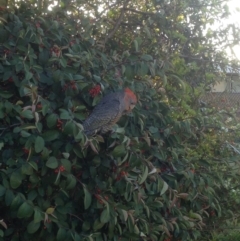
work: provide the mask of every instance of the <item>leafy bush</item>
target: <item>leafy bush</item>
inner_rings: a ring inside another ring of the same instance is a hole
[[[222,241],[226,240],[235,241],[239,240],[240,237],[239,232],[237,227],[235,230],[235,226],[231,231],[231,227],[230,229],[228,229],[227,233],[226,231],[220,234],[215,234],[213,239],[211,240],[214,241]]]
[[[236,152],[223,143],[233,137],[221,130],[222,123],[221,118],[208,108],[200,108],[196,103],[199,96],[171,70],[170,64],[162,68],[151,52],[138,52],[140,39],[134,41],[131,51],[118,47],[114,41],[108,44],[113,48],[105,51],[94,38],[95,25],[91,23],[91,18],[83,17],[79,20],[61,10],[40,16],[37,11],[22,4],[16,13],[4,9],[0,27],[1,56],[0,71],[1,86],[0,95],[1,145],[0,186],[0,215],[2,228],[0,232],[1,240],[76,240],[189,240],[199,238],[206,225],[227,212],[221,205],[219,191],[225,185],[223,176],[231,179],[232,173],[225,175],[220,171],[229,167],[228,158],[236,159]],[[114,128],[114,132],[107,135],[88,138],[83,134],[81,123],[105,93],[121,89],[126,86],[130,87],[138,95],[138,104],[131,115],[123,117]]]

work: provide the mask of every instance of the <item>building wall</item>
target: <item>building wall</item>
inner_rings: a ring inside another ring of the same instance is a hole
[[[211,88],[211,92],[224,92],[226,90],[227,86],[227,82],[224,80],[222,81],[217,83],[213,86]]]
[[[239,76],[231,76],[226,80],[222,80],[222,81],[217,83],[213,86],[211,88],[211,92],[224,92],[224,91],[232,93],[240,93],[240,81]]]
[[[240,93],[240,82],[238,81],[233,81],[232,86],[232,92],[236,93]]]

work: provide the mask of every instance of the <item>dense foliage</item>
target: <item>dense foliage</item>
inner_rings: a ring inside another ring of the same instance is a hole
[[[197,1],[163,1],[143,3],[137,8],[139,2],[117,2],[108,7],[103,1],[101,11],[97,2],[79,2],[77,7],[70,2],[61,2],[61,6],[47,12],[48,2],[39,2],[38,8],[31,2],[19,2],[16,10],[1,8],[0,43],[0,143],[1,153],[0,176],[0,240],[44,240],[48,241],[57,240],[115,240],[202,240],[214,230],[220,231],[223,224],[237,222],[237,206],[232,206],[239,203],[237,196],[239,175],[238,164],[239,156],[238,145],[238,129],[233,118],[227,118],[227,112],[203,107],[200,103],[201,87],[194,89],[187,83],[208,84],[217,75],[215,65],[224,63],[223,53],[217,52],[212,42],[216,32],[208,31],[208,38],[201,36],[203,25],[223,15],[222,6],[212,1],[201,3]],[[138,104],[130,116],[124,116],[112,132],[106,135],[87,138],[82,132],[82,122],[104,94],[128,86],[138,95]]]

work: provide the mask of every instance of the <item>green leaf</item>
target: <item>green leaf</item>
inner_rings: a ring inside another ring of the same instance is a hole
[[[149,29],[147,25],[144,25],[144,32],[148,35],[146,36],[150,39],[152,37]]]
[[[158,128],[151,126],[150,128],[149,126],[149,131],[153,134],[158,132],[159,131]]]
[[[65,240],[66,236],[67,233],[65,229],[61,228],[59,228],[57,234],[57,241],[61,241]]]
[[[35,141],[35,149],[36,153],[38,153],[42,151],[44,147],[45,143],[43,138],[40,136],[38,136]]]
[[[89,192],[85,185],[83,185],[84,193],[85,197],[84,195],[84,205],[85,209],[88,209],[90,207],[92,200],[92,196]]]
[[[0,185],[0,197],[3,196],[4,196],[6,189],[4,186]]]
[[[73,133],[73,131],[74,125],[72,121],[69,121],[65,124],[64,129],[64,133],[68,135],[72,135]]]
[[[82,229],[85,231],[89,230],[91,227],[91,226],[90,222],[86,221],[82,224]]]
[[[145,54],[141,56],[142,59],[146,61],[153,61],[153,57],[151,55]]]
[[[46,120],[47,120],[47,126],[50,128],[54,127],[55,125],[56,127],[57,119],[57,115],[52,113],[52,114],[49,115]]]
[[[32,111],[29,110],[25,110],[21,112],[21,115],[23,118],[32,119],[34,118]]]
[[[42,134],[42,138],[46,141],[52,141],[58,139],[60,133],[56,130],[50,130],[48,131],[47,131]]]
[[[140,67],[138,69],[138,75],[143,76],[147,75],[148,73],[148,69],[149,71],[148,65],[143,62],[142,62]]]
[[[128,212],[126,210],[122,209],[118,210],[118,211],[120,215],[121,219],[121,220],[126,222],[128,218]]]
[[[42,73],[43,69],[40,65],[34,65],[33,68],[35,70],[39,73]]]
[[[60,64],[61,64],[63,68],[66,68],[67,64],[67,60],[66,59],[62,57],[60,60]]]
[[[38,223],[43,220],[43,216],[41,212],[39,211],[41,210],[35,209],[34,212],[34,223]]]
[[[197,219],[201,221],[202,221],[202,219],[201,215],[200,215],[197,213],[195,213],[191,210],[190,209],[189,216],[190,217],[194,219]]]
[[[28,164],[36,171],[38,171],[38,167],[36,163],[32,161],[29,161]]]
[[[61,154],[63,155],[63,157],[67,159],[70,157],[70,154],[66,152],[65,152]]]
[[[27,71],[25,74],[25,78],[26,80],[30,80],[33,76],[33,74],[32,73]]]
[[[5,117],[5,113],[1,110],[0,111],[0,119],[3,119]]]
[[[21,168],[21,170],[22,174],[31,175],[32,175],[33,171],[33,170],[32,166],[28,163],[24,163]]]
[[[12,190],[7,189],[5,195],[5,202],[8,207],[13,201],[15,197]]]
[[[115,157],[121,157],[125,155],[126,154],[126,150],[124,145],[122,144],[117,146],[116,146],[112,152],[110,153]]]
[[[80,75],[74,75],[74,80],[83,80],[84,78],[84,76]]]
[[[109,222],[110,218],[110,213],[109,208],[106,207],[102,212],[100,218],[101,223],[105,223]]]
[[[56,158],[52,156],[53,157],[50,157],[46,163],[46,166],[52,169],[56,169],[58,166],[58,162]]]
[[[27,218],[32,216],[34,210],[33,209],[32,204],[31,206],[28,202],[24,202],[19,208],[17,213],[17,217],[20,218]]]
[[[136,40],[134,40],[135,51],[138,52],[139,51],[138,46],[138,41]]]
[[[27,198],[28,200],[33,201],[38,195],[39,194],[35,191],[37,190],[30,190],[32,191],[28,192]]]
[[[61,111],[60,115],[60,119],[64,120],[68,120],[71,119],[70,115],[68,111],[64,109],[59,109],[60,113]]]
[[[13,189],[15,189],[19,187],[21,185],[22,181],[22,175],[18,172],[16,171],[12,173],[10,177],[10,184]]]
[[[77,183],[76,178],[71,174],[67,176],[67,182],[66,180],[67,184],[66,189],[69,190],[75,188],[75,187]]]
[[[19,127],[15,127],[13,130],[13,133],[18,133],[23,129]]]
[[[22,137],[26,137],[24,138],[31,136],[31,134],[29,132],[22,130],[20,133]]]
[[[70,161],[66,159],[61,159],[60,161],[62,165],[63,167],[64,165],[64,167],[68,173],[69,172],[71,171],[71,167],[72,165]]]
[[[93,77],[96,82],[100,82],[101,81],[101,77],[96,75],[93,75]]]
[[[11,92],[7,91],[0,90],[0,97],[8,99],[9,98],[13,96],[13,94]]]
[[[97,105],[98,101],[99,103],[100,97],[99,95],[95,96],[93,99],[92,106],[93,106]]]
[[[129,78],[129,80],[132,79],[133,79],[135,74],[134,73],[133,67],[131,65],[127,65],[126,67],[125,74],[128,80]]]
[[[167,137],[168,137],[171,131],[169,128],[165,128],[167,129],[164,129],[164,136]]]
[[[166,192],[168,188],[168,185],[164,180],[163,185],[160,195],[162,195]]]
[[[27,229],[28,233],[32,234],[36,232],[39,228],[41,223],[39,222],[35,223],[37,222],[32,221],[27,225]]]
[[[22,125],[21,128],[25,130],[37,129],[36,128],[36,126],[32,125]]]
[[[18,194],[18,195],[14,197],[13,201],[12,201],[10,206],[11,210],[15,210],[14,211],[18,210],[18,209],[23,202],[23,198],[22,198],[21,194]]]
[[[163,77],[163,87],[165,87],[167,83],[167,78],[165,74]]]
[[[4,143],[2,142],[0,142],[0,149],[1,151],[4,146]]]
[[[98,220],[100,219],[96,219],[94,222],[93,226],[93,230],[98,230],[102,228],[103,227],[105,223],[102,223]]]
[[[53,214],[55,210],[55,208],[53,207],[49,207],[48,209],[47,207],[46,214]]]
[[[40,182],[40,178],[35,174],[33,174],[29,177],[29,181],[34,184],[36,184]]]
[[[80,148],[74,147],[73,150],[76,155],[80,158],[83,158],[84,156],[82,150]]]
[[[173,77],[178,81],[180,86],[183,90],[184,92],[186,90],[186,86],[185,82],[176,75],[170,75]]]
[[[145,169],[140,181],[139,184],[141,184],[147,179],[148,173],[148,168],[149,167],[145,166]]]

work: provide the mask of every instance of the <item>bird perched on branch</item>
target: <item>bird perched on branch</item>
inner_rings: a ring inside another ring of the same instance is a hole
[[[137,97],[129,88],[125,88],[125,89],[117,92],[106,95],[98,104],[94,109],[88,118],[84,121],[83,125],[84,129],[84,133],[89,136],[98,133],[98,132],[102,134],[110,130],[114,124],[118,122],[122,115],[129,113],[135,106],[137,102]]]

